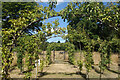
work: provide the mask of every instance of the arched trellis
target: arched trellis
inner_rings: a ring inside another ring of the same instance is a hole
[[[51,51],[55,51],[56,49],[56,47],[60,47],[60,46],[64,47],[64,51],[67,52],[68,52],[68,59],[71,64],[74,64],[74,56],[75,46],[69,42],[67,42],[62,45],[55,45],[55,43],[49,44],[47,48],[47,52],[46,57],[47,61],[47,65],[51,63],[52,63],[51,56],[52,52],[51,54]],[[54,58],[54,56],[52,57]],[[53,52],[53,54],[54,54],[54,53]],[[54,60],[55,59],[53,59],[53,60]]]
[[[16,20],[11,20],[11,22],[12,22],[14,26],[10,26],[12,27],[11,30],[7,29],[9,30],[4,30],[3,28],[3,34],[6,34],[2,37],[3,43],[4,43],[6,44],[2,45],[3,49],[2,48],[3,52],[3,57],[2,55],[3,61],[3,67],[2,67],[4,71],[4,74],[1,74],[5,77],[9,77],[7,76],[8,74],[8,70],[12,60],[12,57],[8,57],[12,55],[12,51],[11,53],[13,47],[11,46],[15,45],[15,44],[17,41],[18,36],[22,34],[23,31],[32,25],[34,25],[34,23],[39,22],[47,18],[49,18],[53,16],[60,16],[58,15],[62,16],[61,15],[65,17],[66,16],[62,15],[65,11],[64,11],[60,14],[54,12],[55,15],[51,14],[50,16],[44,17],[44,19],[40,16],[42,15],[38,16],[35,16],[40,19],[35,20],[37,19],[33,20],[35,17],[33,17],[32,22],[28,23],[26,23],[26,21],[29,22],[26,20],[24,20],[24,18]],[[41,6],[40,9],[36,8],[39,10],[44,11],[45,10],[46,13],[46,9],[45,9],[41,10]],[[8,37],[13,36],[13,40],[8,39],[10,38]],[[19,26],[21,26],[20,28],[18,27],[18,29],[13,28]],[[32,13],[31,12],[30,10],[29,13],[27,11],[27,14]],[[23,24],[17,24],[18,22],[21,23]],[[48,11],[51,12],[52,14],[52,11]],[[32,14],[31,17],[32,19]],[[29,15],[28,17],[30,17]],[[106,19],[108,19],[107,17]],[[72,52],[71,50],[70,52]]]

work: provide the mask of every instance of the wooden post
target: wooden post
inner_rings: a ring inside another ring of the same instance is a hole
[[[40,66],[40,59],[36,60],[35,60],[36,72],[36,77],[37,79],[38,71],[38,66]]]
[[[37,77],[38,69],[37,71],[38,67],[38,63],[37,62],[36,71],[36,79]]]
[[[38,60],[35,60],[36,72],[36,77],[37,79],[38,67]]]
[[[52,55],[53,53],[53,63],[54,61],[54,49]]]
[[[55,61],[55,50],[53,50],[53,61]]]
[[[65,50],[64,53],[64,61],[66,57],[65,56]]]

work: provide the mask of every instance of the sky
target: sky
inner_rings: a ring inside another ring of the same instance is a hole
[[[59,26],[57,27],[63,27],[67,28],[68,22],[67,24],[67,20],[66,19],[64,23],[63,19],[59,16],[57,17],[50,18],[45,20],[45,23],[51,22],[56,20],[54,19],[59,19]],[[56,6],[57,7],[53,9],[58,12],[67,6],[67,2],[58,2]],[[53,37],[55,38],[51,38],[46,41],[51,42],[56,42],[61,41],[59,42],[64,43],[66,41],[60,37]],[[43,7],[47,6],[48,7],[49,6],[47,2],[42,2],[44,3],[39,3],[39,5],[43,5]]]

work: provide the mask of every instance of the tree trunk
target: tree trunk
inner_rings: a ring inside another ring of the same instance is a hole
[[[102,75],[101,71],[101,67],[100,69],[100,80],[101,80]]]
[[[120,80],[120,54],[118,52],[118,74],[119,72],[118,77]]]
[[[81,59],[81,45],[79,41],[80,53],[80,61]]]
[[[38,67],[38,59],[37,61],[36,72],[36,77],[37,79]]]
[[[87,71],[86,75],[86,79],[89,80],[89,72]]]

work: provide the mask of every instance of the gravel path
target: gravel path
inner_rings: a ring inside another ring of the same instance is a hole
[[[56,60],[53,65],[52,63],[45,72],[50,73],[75,73],[80,70],[77,69],[79,68],[75,68],[74,65],[71,65],[67,62],[65,62],[61,60]]]
[[[79,71],[78,68],[75,68],[74,65],[69,64],[66,60],[66,62],[62,60],[54,60],[56,61],[49,66],[49,67],[44,70],[47,74],[48,72],[48,74],[43,76],[42,78],[82,78],[82,76],[78,74],[75,73]]]

